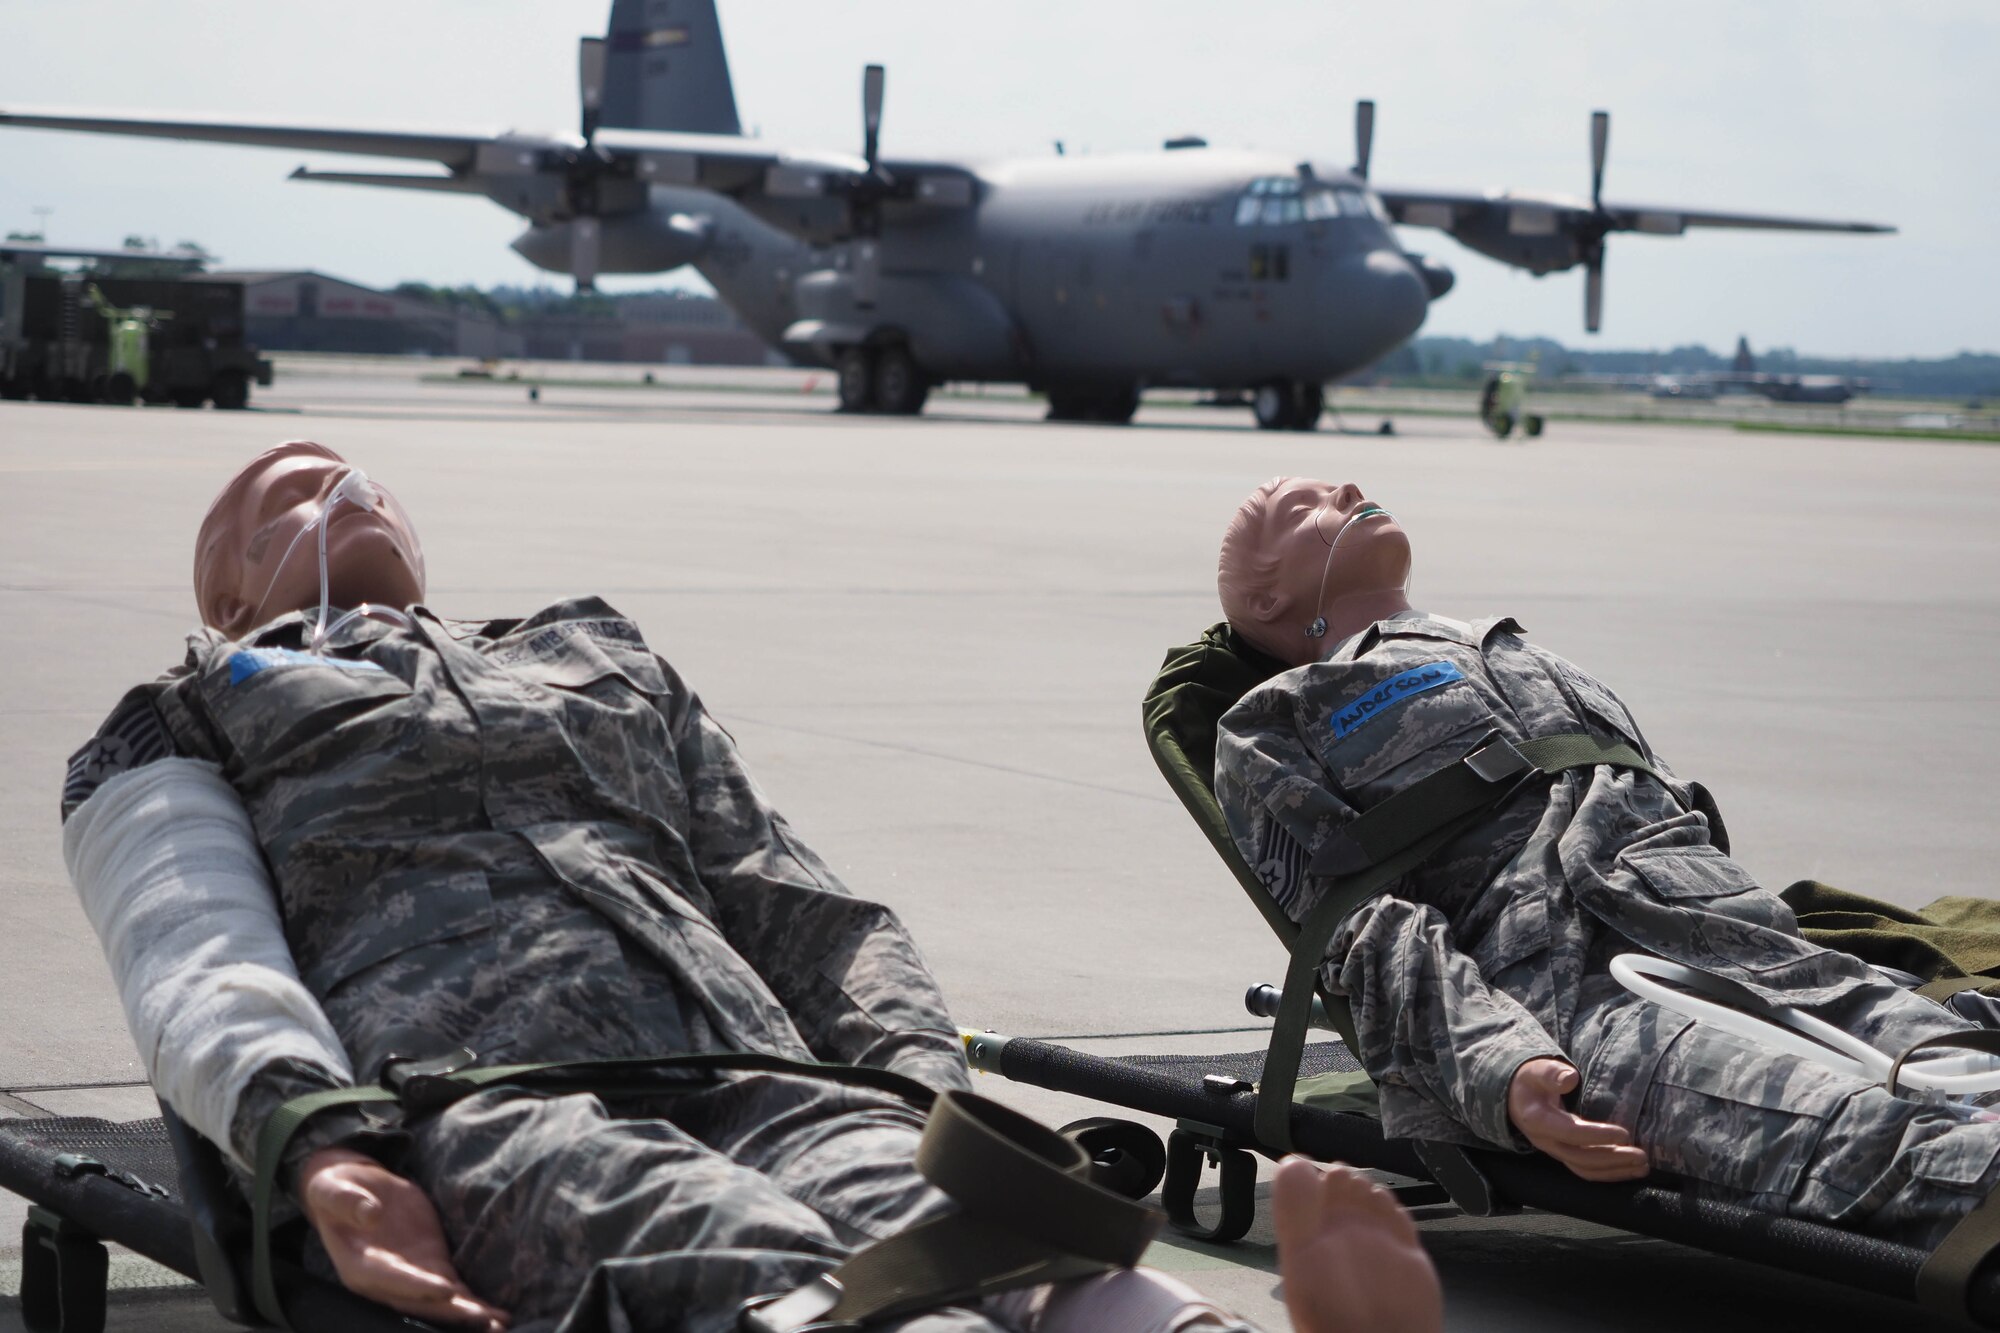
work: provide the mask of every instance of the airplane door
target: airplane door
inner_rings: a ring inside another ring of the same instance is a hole
[[[1040,373],[1049,373],[1053,368],[1074,366],[1079,358],[1078,318],[1080,306],[1077,289],[1078,267],[1084,243],[1064,237],[1044,236],[1025,239],[1020,243],[1021,259],[1018,270],[1017,309]]]

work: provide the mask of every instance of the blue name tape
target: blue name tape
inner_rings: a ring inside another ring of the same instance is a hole
[[[1331,716],[1331,724],[1337,738],[1343,738],[1393,707],[1423,692],[1464,678],[1460,670],[1447,660],[1418,666],[1385,680],[1364,695],[1334,710]]]
[[[237,651],[230,656],[230,685],[238,685],[267,668],[288,665],[319,665],[354,671],[369,671],[380,672],[385,669],[371,661],[328,657],[282,648],[256,648]]]

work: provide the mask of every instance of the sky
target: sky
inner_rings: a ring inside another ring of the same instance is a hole
[[[1679,240],[1614,234],[1609,245],[1604,333],[1583,334],[1581,271],[1536,279],[1465,250],[1442,233],[1407,228],[1403,242],[1451,265],[1458,288],[1432,307],[1427,334],[1549,336],[1574,346],[1780,345],[1823,356],[1905,357],[2000,350],[2000,258],[1989,238],[2000,209],[2000,8],[1986,0],[1673,0],[1376,0],[1022,0],[980,5],[922,0],[719,0],[743,124],[780,143],[859,151],[861,66],[888,65],[884,153],[980,159],[1047,154],[1060,138],[1072,153],[1146,150],[1190,130],[1217,144],[1341,161],[1351,158],[1355,98],[1378,102],[1373,174],[1382,185],[1588,191],[1590,111],[1612,112],[1606,199],[1888,222],[1902,228],[1893,238],[1697,232]],[[603,31],[609,0],[0,0],[0,106],[209,112],[244,118],[391,128],[574,130],[576,38]],[[523,224],[484,199],[285,182],[292,166],[403,170],[408,163],[0,128],[0,232],[46,226],[53,241],[114,245],[129,233],[201,243],[233,268],[313,268],[373,285],[554,282],[506,248]],[[607,288],[701,284],[687,274],[606,281]]]

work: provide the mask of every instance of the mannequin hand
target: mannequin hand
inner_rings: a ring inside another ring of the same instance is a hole
[[[1571,1113],[1563,1104],[1563,1097],[1578,1087],[1580,1079],[1577,1069],[1565,1061],[1549,1058],[1527,1060],[1515,1073],[1508,1091],[1509,1119],[1535,1148],[1559,1161],[1582,1179],[1600,1182],[1622,1181],[1644,1177],[1650,1170],[1644,1150],[1632,1145],[1630,1133],[1614,1124],[1587,1121]]]
[[[407,1314],[442,1324],[475,1329],[482,1333],[504,1333],[508,1314],[479,1300],[456,1274],[439,1218],[429,1200],[417,1187],[365,1155],[341,1148],[325,1148],[312,1153],[300,1169],[296,1192],[301,1208],[321,1239],[343,1284],[351,1291]]]

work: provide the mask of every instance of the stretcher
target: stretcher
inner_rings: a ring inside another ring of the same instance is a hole
[[[1131,1122],[1095,1117],[1064,1130],[1096,1161],[1101,1183],[1133,1198],[1149,1196],[1156,1186],[1171,1222],[1186,1234],[1224,1244],[1244,1236],[1255,1217],[1256,1158],[1286,1151],[1269,1129],[1276,1104],[1292,1151],[1400,1176],[1399,1197],[1412,1206],[1447,1201],[1474,1217],[1540,1209],[1909,1301],[2000,1330],[2000,1278],[1984,1241],[1948,1239],[1937,1253],[1695,1196],[1669,1177],[1618,1185],[1588,1184],[1546,1158],[1387,1138],[1371,1116],[1263,1097],[1267,1053],[1103,1057],[1051,1042],[969,1032],[967,1056],[980,1071],[1176,1121],[1167,1142]],[[29,1333],[102,1333],[106,1316],[108,1242],[120,1245],[204,1285],[222,1317],[249,1327],[265,1326],[251,1295],[251,1206],[221,1155],[163,1106],[161,1118],[120,1123],[88,1118],[0,1120],[0,1187],[32,1202],[23,1237],[21,1315]],[[1297,932],[1236,852],[1210,786],[1217,721],[1246,691],[1283,668],[1219,624],[1193,644],[1175,650],[1144,701],[1148,744],[1171,786],[1274,931],[1288,941]],[[302,1333],[420,1333],[429,1326],[361,1299],[302,1267],[297,1223],[275,1236],[271,1271],[286,1324]],[[1331,1036],[1284,1060],[1286,1090],[1298,1078],[1360,1071],[1348,1042]],[[1206,1222],[1197,1215],[1197,1200],[1212,1169],[1220,1205]],[[1318,1026],[1341,1027],[1339,1000],[1313,996]],[[1251,1012],[1270,1017],[1279,998],[1270,987],[1254,987]]]
[[[1388,1138],[1374,1117],[1291,1101],[1296,1077],[1359,1068],[1346,1041],[1335,1035],[1307,1048],[1295,1074],[1284,1072],[1274,1095],[1264,1090],[1266,1051],[1217,1056],[1102,1057],[1055,1043],[968,1032],[966,1049],[975,1068],[1017,1081],[1171,1119],[1177,1124],[1163,1147],[1149,1129],[1130,1122],[1088,1121],[1073,1127],[1109,1170],[1123,1170],[1135,1186],[1160,1181],[1162,1204],[1176,1227],[1198,1238],[1225,1242],[1245,1235],[1255,1214],[1256,1156],[1279,1157],[1289,1147],[1312,1158],[1386,1172],[1411,1182],[1397,1191],[1411,1206],[1445,1198],[1468,1214],[1485,1218],[1532,1207],[1921,1304],[1930,1312],[2000,1329],[2000,1273],[1979,1227],[1963,1226],[1932,1252],[1841,1229],[1696,1197],[1691,1189],[1660,1172],[1640,1183],[1589,1184],[1548,1158]],[[1285,667],[1219,623],[1194,643],[1172,650],[1143,703],[1148,744],[1166,780],[1272,929],[1288,944],[1299,933],[1237,852],[1212,788],[1217,726],[1223,714],[1248,691]],[[1321,992],[1311,996],[1315,1026],[1343,1027],[1344,1001]],[[1220,1207],[1210,1221],[1197,1219],[1194,1200],[1213,1169]],[[1250,991],[1250,1012],[1268,1017],[1275,1011],[1275,988],[1260,985]],[[1273,1108],[1287,1133],[1272,1134]]]

